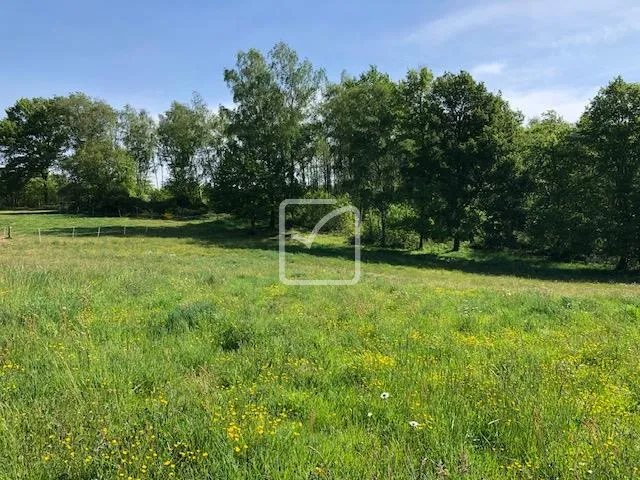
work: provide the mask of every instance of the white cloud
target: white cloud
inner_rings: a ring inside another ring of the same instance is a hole
[[[586,62],[595,62],[600,55],[612,55],[612,49],[600,49],[595,47],[614,44],[629,48],[622,41],[631,41],[633,35],[640,31],[640,5],[637,0],[529,0],[488,0],[484,3],[476,0],[457,3],[442,16],[430,19],[404,36],[403,40],[425,51],[452,51],[453,57],[460,57],[463,64],[472,65],[471,74],[486,82],[491,91],[501,90],[514,109],[521,110],[529,120],[552,108],[569,121],[577,121],[598,90],[597,84],[606,72],[589,73]],[[610,62],[602,62],[610,76],[629,71],[629,63],[621,58],[610,58]],[[476,65],[472,62],[488,57],[507,62],[480,63]],[[444,61],[454,63],[450,56],[443,54]]]
[[[617,24],[599,26],[587,31],[580,32],[564,35],[552,43],[552,47],[606,44],[610,44],[615,42],[627,35],[636,31],[640,30],[640,8],[633,8],[626,12],[628,16],[624,19],[620,20]]]
[[[481,64],[475,66],[471,68],[471,73],[474,77],[478,77],[486,75],[498,75],[502,74],[506,66],[506,64],[502,62],[494,62]]]
[[[503,96],[510,104],[512,108],[522,111],[522,112],[528,120],[539,116],[547,110],[554,110],[560,114],[565,120],[573,122],[577,121],[585,110],[591,100],[597,92],[599,87],[591,87],[587,88],[559,88],[543,89],[524,91],[504,91]]]
[[[508,16],[512,6],[505,4],[487,4],[489,5],[477,6],[454,12],[454,13],[438,19],[430,21],[423,25],[407,36],[407,41],[411,43],[439,43],[468,30],[473,28],[487,25],[498,19]]]
[[[431,20],[419,26],[404,38],[406,42],[424,45],[438,44],[457,37],[465,33],[472,33],[489,26],[504,25],[521,32],[532,29],[544,33],[543,38],[547,37],[550,46],[563,39],[570,42],[572,37],[577,41],[583,42],[609,38],[613,35],[621,36],[640,28],[637,0],[610,0],[606,3],[599,0],[535,0],[527,2],[520,0],[505,0],[483,4],[479,3],[462,8],[442,17]]]

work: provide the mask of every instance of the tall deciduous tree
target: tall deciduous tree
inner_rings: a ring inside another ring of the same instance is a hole
[[[159,153],[161,161],[168,166],[171,177],[168,183],[168,187],[180,204],[186,206],[201,202],[200,181],[200,162],[203,152],[206,148],[209,135],[208,111],[205,104],[198,95],[195,95],[191,105],[187,105],[174,101],[169,110],[160,116],[158,131]]]
[[[286,180],[287,163],[279,141],[282,137],[280,131],[284,105],[283,96],[276,83],[272,72],[265,58],[259,51],[253,49],[238,54],[235,69],[227,69],[224,74],[225,80],[232,91],[236,109],[226,111],[229,142],[222,160],[217,184],[221,187],[220,197],[231,211],[247,216],[253,227],[257,220],[265,215],[269,216],[271,226],[275,225],[275,212],[281,198],[286,198],[287,186]]]
[[[297,194],[308,159],[312,156],[309,151],[313,144],[311,122],[314,116],[316,104],[323,78],[323,72],[315,71],[309,61],[300,61],[296,53],[283,43],[275,45],[266,59],[259,51],[253,49],[238,54],[235,68],[225,70],[225,80],[232,91],[236,109],[226,110],[228,140],[222,160],[216,184],[221,189],[219,197],[234,211],[247,215],[253,224],[259,218],[267,214],[271,228],[275,226],[277,207],[281,200]]]
[[[423,248],[423,241],[425,237],[437,238],[437,233],[434,229],[433,217],[440,208],[440,200],[436,186],[435,179],[438,169],[431,147],[433,143],[433,121],[431,117],[432,112],[430,107],[433,78],[432,72],[425,67],[419,70],[409,70],[405,78],[399,83],[400,99],[400,134],[402,157],[402,173],[405,198],[412,203],[417,213],[415,229],[419,233],[420,241],[419,248]]]
[[[68,145],[71,150],[79,150],[89,142],[108,142],[115,143],[116,139],[118,114],[116,110],[104,101],[92,98],[82,93],[74,93],[64,97],[55,97],[54,100],[63,111],[65,127],[68,138]]]
[[[490,121],[486,129],[489,140],[487,146],[489,158],[489,166],[480,189],[476,207],[481,213],[482,221],[480,225],[481,242],[486,246],[495,248],[502,247],[516,247],[516,234],[524,229],[525,215],[524,206],[527,184],[518,150],[518,142],[521,137],[524,115],[511,109],[508,103],[498,96],[492,94],[494,98],[493,110],[489,111]]]
[[[129,105],[126,105],[119,115],[119,121],[120,139],[124,148],[136,164],[136,194],[141,195],[146,189],[149,174],[154,166],[154,161],[157,148],[157,127],[155,122],[146,110],[137,110]]]
[[[525,230],[530,246],[537,250],[559,258],[580,254],[584,255],[593,251],[597,233],[595,228],[598,206],[601,202],[592,167],[585,162],[586,157],[582,143],[575,126],[563,120],[557,113],[550,111],[531,121],[523,131],[518,143],[518,150],[522,160],[524,175],[527,180],[525,207],[526,217]]]
[[[86,142],[71,156],[61,163],[66,175],[68,183],[62,189],[63,196],[70,202],[82,208],[105,210],[116,208],[127,201],[135,186],[135,161],[123,150],[106,140],[99,140]]]
[[[30,100],[25,98],[18,101],[12,106],[6,110],[6,118],[0,121],[0,155],[4,163],[2,178],[7,193],[14,193],[24,186],[32,178],[41,176],[45,185],[51,169],[61,159],[68,144],[68,137],[65,127],[64,113],[59,102],[54,99],[35,98]],[[43,188],[44,202],[47,203],[47,188]]]
[[[458,251],[462,239],[471,237],[482,221],[482,206],[477,203],[492,171],[507,153],[510,141],[502,133],[514,132],[513,125],[519,121],[501,97],[488,92],[484,84],[476,82],[467,71],[456,74],[447,73],[435,80],[432,90],[432,100],[430,107],[432,111],[433,127],[436,133],[432,147],[432,154],[438,163],[437,186],[444,205],[438,219],[453,238],[453,250]],[[500,125],[507,127],[507,132],[501,130]]]
[[[591,158],[602,189],[604,202],[602,206],[606,213],[602,218],[601,228],[607,252],[619,256],[618,269],[625,269],[629,267],[632,260],[640,255],[640,83],[627,83],[619,76],[597,94],[582,117],[579,126],[586,144],[590,147]]]
[[[310,61],[306,60],[300,60],[296,52],[284,43],[280,42],[269,52],[270,68],[283,102],[281,118],[278,120],[280,133],[279,141],[287,170],[287,183],[294,192],[296,184],[302,181],[307,166],[313,154],[314,140],[314,130],[312,124],[316,117],[319,97],[321,89],[325,82],[325,75],[323,70],[315,70]]]
[[[386,224],[388,205],[392,202],[399,187],[400,175],[398,132],[398,94],[397,85],[385,74],[380,73],[374,66],[357,79],[345,77],[340,84],[331,86],[324,109],[325,121],[334,151],[340,176],[341,187],[352,196],[363,213],[369,208],[373,207],[379,212],[381,223],[381,236],[380,241],[384,246],[386,239]]]

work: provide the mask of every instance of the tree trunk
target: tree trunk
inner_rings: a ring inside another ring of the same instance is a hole
[[[273,207],[270,211],[269,226],[270,230],[271,230],[275,229],[276,221],[275,209],[274,211]]]
[[[41,176],[44,182],[43,200],[45,205],[48,205],[49,201],[48,188],[48,182],[47,182],[49,175],[48,171],[43,171]]]
[[[453,243],[452,251],[455,252],[459,251],[460,247],[460,240],[459,235],[457,232],[454,236]]]
[[[331,172],[330,167],[331,166],[327,165],[325,171],[325,189],[330,192],[332,190],[331,179]]]
[[[384,247],[386,246],[386,212],[384,209],[380,209],[381,221],[381,246]]]
[[[419,243],[418,250],[423,250],[424,237],[423,233],[420,233],[419,238]]]

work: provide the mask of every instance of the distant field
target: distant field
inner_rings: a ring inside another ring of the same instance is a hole
[[[554,264],[505,256],[365,250],[361,283],[351,287],[288,287],[279,283],[277,242],[267,236],[250,236],[224,216],[200,221],[146,220],[0,212],[0,233],[11,224],[13,239],[0,241],[0,479],[213,478],[368,479],[379,478],[633,478],[640,473],[640,288],[634,281],[591,266]],[[338,239],[326,236],[310,252],[297,247],[289,260],[300,273],[350,272],[349,248]]]

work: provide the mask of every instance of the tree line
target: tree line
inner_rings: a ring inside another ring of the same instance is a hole
[[[189,104],[175,102],[156,120],[147,111],[128,106],[119,111],[104,102],[79,93],[51,98],[22,98],[9,108],[0,123],[0,204],[7,206],[65,205],[83,211],[205,209],[231,213],[248,220],[253,228],[262,223],[274,228],[279,204],[284,198],[331,196],[356,205],[363,214],[366,241],[383,245],[422,246],[424,241],[450,241],[455,252],[463,241],[489,248],[525,248],[557,258],[615,258],[619,269],[633,268],[640,256],[640,85],[615,78],[594,97],[577,123],[569,123],[552,111],[525,124],[522,114],[512,109],[499,93],[492,92],[466,72],[446,73],[436,78],[428,68],[412,69],[398,82],[373,66],[358,76],[343,75],[338,83],[329,83],[324,73],[281,42],[266,54],[254,49],[238,53],[235,66],[224,71],[224,79],[232,94],[234,106],[211,110],[197,93]],[[151,187],[154,175],[161,188]]]

